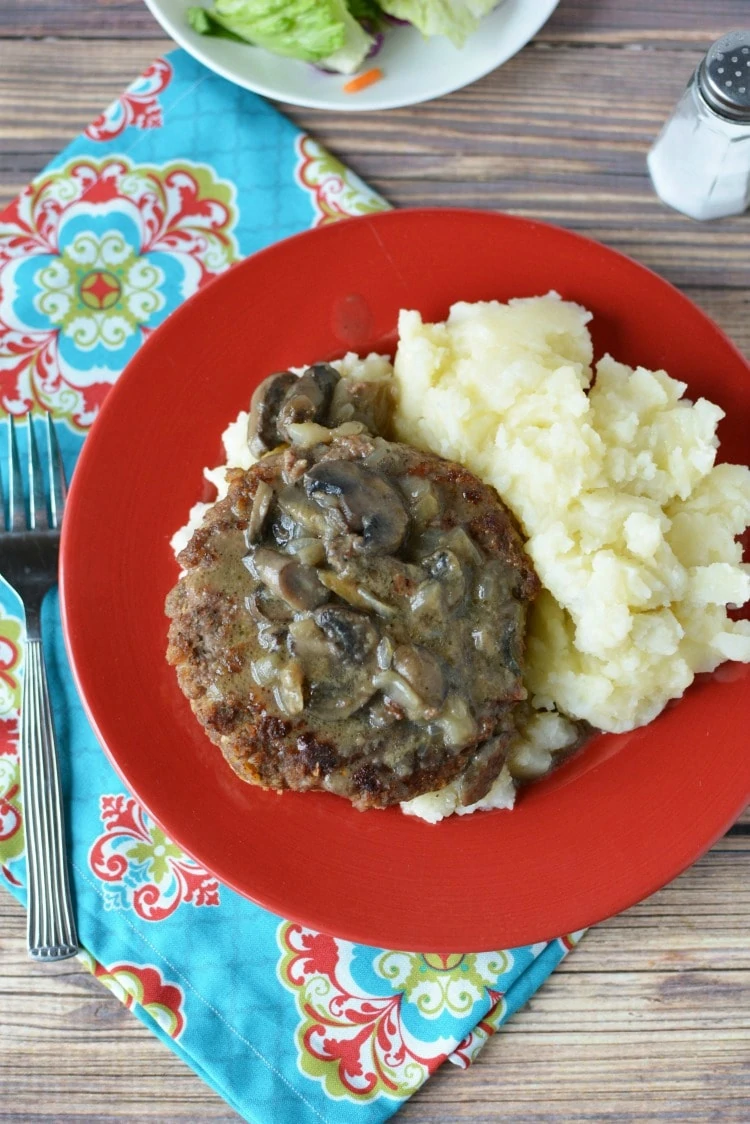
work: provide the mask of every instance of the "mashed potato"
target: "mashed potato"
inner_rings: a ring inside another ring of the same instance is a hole
[[[537,713],[509,752],[507,765],[483,801],[461,808],[453,785],[402,804],[403,811],[435,823],[449,815],[513,806],[516,781],[542,775],[578,739],[577,719],[605,731],[622,732],[646,723],[689,686],[697,672],[710,671],[726,659],[750,662],[750,622],[730,620],[726,609],[750,600],[750,573],[737,538],[750,522],[750,469],[735,465],[714,465],[721,408],[704,399],[685,399],[686,385],[659,371],[632,369],[605,355],[594,370],[588,311],[551,293],[545,297],[452,306],[447,322],[425,325],[416,311],[401,312],[395,368],[385,357],[348,355],[333,364],[344,377],[397,380],[396,428],[399,439],[462,463],[496,489],[524,526],[528,549],[544,587],[530,618],[526,680]],[[204,472],[222,497],[226,494],[225,469],[254,463],[246,442],[248,413],[242,412],[223,434],[227,464]],[[209,505],[199,503],[171,542],[176,553],[186,545]]]
[[[714,466],[721,409],[704,399],[685,400],[686,385],[660,371],[634,370],[606,356],[597,365],[593,388],[588,311],[553,294],[543,298],[454,305],[445,324],[424,324],[417,312],[401,312],[395,372],[399,393],[397,436],[460,462],[496,488],[520,520],[528,538],[527,547],[545,589],[534,608],[530,624],[527,681],[536,705],[617,733],[648,722],[690,685],[696,672],[712,670],[726,658],[750,661],[750,623],[731,621],[726,610],[750,599],[750,567],[741,563],[741,547],[735,540],[750,521],[750,469],[734,465]]]

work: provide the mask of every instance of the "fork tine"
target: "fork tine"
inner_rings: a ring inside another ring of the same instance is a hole
[[[23,530],[27,528],[27,521],[15,423],[14,415],[9,415],[8,420],[9,444],[8,479],[9,501],[9,525],[13,531]]]
[[[51,522],[52,528],[58,528],[61,524],[67,492],[67,485],[64,466],[55,428],[51,415],[47,413],[47,440],[48,466],[50,481],[50,502]]]
[[[47,504],[38,446],[36,438],[33,416],[28,414],[28,473],[29,495],[30,528],[44,530],[50,527]]]

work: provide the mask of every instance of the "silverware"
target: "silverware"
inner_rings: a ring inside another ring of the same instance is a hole
[[[37,960],[48,961],[66,959],[79,951],[67,872],[63,811],[56,746],[41,639],[41,608],[44,595],[57,582],[60,529],[67,488],[62,460],[51,416],[47,415],[46,438],[48,496],[45,487],[34,425],[30,414],[28,421],[28,505],[25,500],[14,417],[8,416],[8,462],[7,509],[0,478],[0,574],[22,599],[26,618],[26,641],[21,715],[20,762],[27,858],[27,936],[29,956]]]

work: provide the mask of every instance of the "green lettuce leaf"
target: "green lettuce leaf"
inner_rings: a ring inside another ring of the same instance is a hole
[[[383,22],[383,12],[380,4],[375,0],[347,0],[347,6],[352,16],[358,21],[366,21],[375,28]]]
[[[372,40],[349,12],[345,0],[216,0],[212,9],[189,7],[187,16],[190,27],[202,34],[239,39],[277,54],[323,65],[348,73],[355,71],[368,53]]]
[[[245,43],[248,41],[221,24],[210,10],[199,7],[190,7],[187,11],[187,20],[189,24],[198,34]]]
[[[425,36],[442,35],[447,37],[457,46],[461,46],[469,35],[476,29],[481,18],[496,6],[499,0],[379,0],[383,10],[392,16],[413,23]]]

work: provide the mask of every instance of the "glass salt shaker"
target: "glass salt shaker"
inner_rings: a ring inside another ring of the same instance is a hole
[[[675,110],[648,154],[648,167],[655,190],[665,203],[695,219],[704,220],[743,213],[750,204],[750,31],[732,31],[715,42],[697,68]]]

